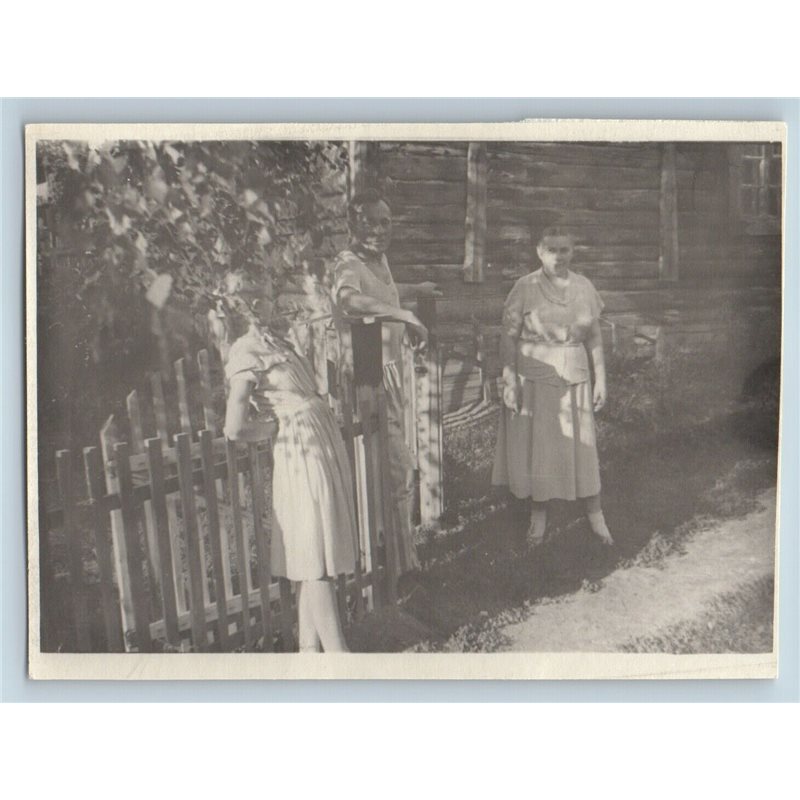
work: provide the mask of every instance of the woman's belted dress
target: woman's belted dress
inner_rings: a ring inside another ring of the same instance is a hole
[[[572,500],[595,495],[601,492],[588,353],[584,344],[601,312],[604,303],[590,281],[583,276],[570,272],[566,295],[558,293],[541,269],[520,279],[509,294],[504,307],[501,346],[504,364],[513,369],[521,386],[521,408],[519,414],[503,406],[501,415],[492,480],[495,485],[507,485],[516,497],[544,501],[552,499]]]

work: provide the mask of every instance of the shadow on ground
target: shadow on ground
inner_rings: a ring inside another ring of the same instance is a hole
[[[693,426],[684,426],[679,430],[652,430],[646,436],[637,425],[627,434],[619,424],[601,449],[604,509],[617,545],[607,549],[592,535],[579,503],[552,502],[548,541],[532,554],[525,544],[528,506],[489,486],[497,416],[450,432],[446,439],[445,463],[449,489],[448,508],[440,530],[423,533],[419,546],[424,563],[423,570],[402,580],[400,607],[372,616],[350,628],[351,645],[355,651],[380,652],[407,650],[482,651],[501,647],[493,620],[515,621],[529,605],[584,589],[594,591],[611,571],[644,558],[659,558],[680,547],[681,540],[690,535],[695,520],[738,518],[752,509],[759,491],[776,483],[776,466],[774,413],[763,414],[747,400],[740,400],[722,414]]]

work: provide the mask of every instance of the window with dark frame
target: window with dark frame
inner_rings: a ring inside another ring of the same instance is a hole
[[[767,226],[771,229],[780,225],[781,208],[782,156],[780,143],[741,144],[734,148],[732,163],[732,197],[735,216],[739,222],[750,223],[760,227]]]

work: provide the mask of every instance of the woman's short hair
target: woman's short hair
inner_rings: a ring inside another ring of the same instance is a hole
[[[546,237],[567,237],[574,243],[576,238],[574,232],[570,229],[561,225],[552,225],[542,229],[539,234],[535,244],[539,245]]]
[[[348,207],[348,215],[351,220],[356,218],[363,210],[365,206],[373,205],[381,202],[390,207],[384,196],[376,188],[367,188],[355,194],[350,201]]]

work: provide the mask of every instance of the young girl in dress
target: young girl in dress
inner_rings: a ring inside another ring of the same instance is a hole
[[[277,417],[278,430],[273,449],[271,561],[271,573],[298,582],[299,650],[304,651],[347,652],[338,610],[333,579],[341,573],[353,573],[358,545],[351,472],[343,440],[327,401],[317,394],[313,370],[291,343],[270,329],[271,303],[243,279],[224,298],[229,320],[235,320],[243,334],[231,345],[225,369],[229,385],[224,434],[234,441],[258,442],[267,438]]]
[[[607,545],[614,544],[601,510],[599,469],[595,431],[594,416],[606,403],[606,374],[599,318],[604,303],[588,279],[570,270],[574,249],[573,236],[563,228],[545,228],[536,247],[542,268],[518,280],[506,300],[502,319],[501,352],[504,386],[502,411],[492,481],[496,485],[507,485],[517,498],[531,498],[532,506],[528,540],[533,548],[544,540],[547,518],[547,500],[583,498],[591,529]],[[594,376],[593,386],[590,377],[590,361]]]

